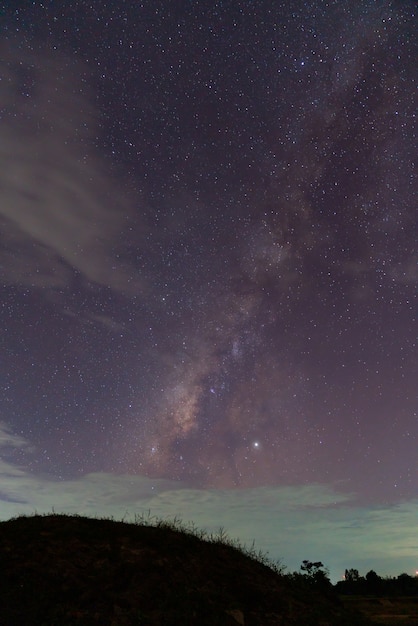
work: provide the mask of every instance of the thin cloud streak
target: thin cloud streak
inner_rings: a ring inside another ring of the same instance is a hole
[[[2,280],[10,284],[39,287],[67,287],[77,274],[86,280],[128,295],[138,295],[145,290],[145,282],[126,260],[127,250],[121,249],[120,240],[126,240],[127,216],[132,213],[128,199],[121,189],[121,184],[107,173],[109,168],[96,149],[91,148],[92,141],[98,134],[97,114],[86,91],[86,68],[56,54],[52,60],[45,54],[29,55],[16,40],[16,46],[2,44],[2,60],[0,66],[4,77],[0,91],[0,103],[4,119],[0,132],[0,184],[2,191],[0,218]]]

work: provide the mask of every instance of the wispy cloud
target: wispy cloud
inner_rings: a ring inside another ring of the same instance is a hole
[[[281,559],[291,570],[297,569],[304,558],[321,560],[329,567],[334,580],[338,579],[347,567],[356,567],[363,573],[374,568],[378,573],[395,575],[403,571],[415,572],[418,555],[416,536],[416,522],[418,511],[418,500],[390,506],[359,506],[350,495],[341,493],[333,486],[315,484],[300,486],[273,486],[248,489],[223,490],[191,489],[174,481],[150,479],[142,476],[92,473],[75,480],[58,481],[29,473],[3,460],[0,464],[0,520],[21,514],[43,513],[53,511],[98,516],[112,516],[117,519],[134,520],[136,515],[142,514],[165,518],[177,517],[214,533],[222,526],[229,535],[248,545],[255,541],[256,547],[269,553],[271,559]],[[9,431],[1,430],[0,451],[12,446],[28,445],[19,437],[13,437]]]
[[[24,438],[14,433],[6,423],[0,421],[0,449],[4,454],[5,449],[9,448],[13,449],[18,448],[25,448],[29,446],[28,441]]]
[[[0,66],[2,78],[0,89],[0,105],[3,120],[0,131],[0,229],[2,241],[0,255],[2,280],[14,284],[42,287],[66,287],[77,274],[85,280],[128,294],[139,294],[145,289],[145,282],[126,260],[126,218],[132,212],[117,180],[109,175],[109,170],[99,153],[91,150],[99,135],[98,116],[86,93],[87,69],[54,53],[54,58],[33,51],[29,54],[17,39],[7,47],[3,41]]]

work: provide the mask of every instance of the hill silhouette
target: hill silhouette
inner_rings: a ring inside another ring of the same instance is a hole
[[[66,515],[51,514],[20,517],[0,523],[0,561],[1,565],[0,626],[94,626],[238,626],[359,626],[369,622],[345,608],[331,586],[323,590],[313,589],[288,577],[263,556],[244,549],[224,535],[210,536],[167,522],[152,524],[141,521],[134,523]]]

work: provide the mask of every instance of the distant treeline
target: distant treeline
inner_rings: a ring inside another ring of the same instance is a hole
[[[414,596],[418,595],[418,576],[411,576],[406,573],[402,573],[396,577],[381,577],[375,571],[371,570],[364,576],[360,576],[358,570],[354,569],[347,569],[345,572],[344,580],[337,582],[334,586],[338,593],[354,595],[383,595],[381,596],[396,595]]]
[[[338,594],[349,595],[400,596],[418,596],[418,576],[413,576],[403,573],[395,577],[381,577],[374,570],[370,570],[365,576],[360,576],[357,569],[346,569],[344,579],[338,582],[333,586],[330,580],[328,570],[321,561],[315,562],[304,560],[300,568],[300,571],[287,574],[288,578],[299,584],[306,585],[324,591],[333,587]]]

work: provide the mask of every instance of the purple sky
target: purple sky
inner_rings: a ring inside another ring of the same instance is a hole
[[[22,511],[58,508],[101,513],[102,484],[108,480],[116,499],[123,485],[141,485],[139,504],[129,488],[121,508],[146,506],[142,489],[175,494],[176,505],[153,504],[158,513],[191,516],[205,526],[200,499],[219,497],[207,518],[207,525],[235,498],[248,505],[249,529],[227,520],[227,529],[265,541],[271,536],[254,512],[279,516],[275,501],[296,498],[306,524],[314,526],[318,510],[333,508],[332,519],[349,510],[348,528],[358,528],[360,517],[372,536],[383,520],[370,511],[418,510],[416,292],[418,273],[415,159],[416,29],[413,2],[271,2],[218,2],[192,1],[94,2],[16,2],[0,16],[0,247],[2,346],[0,368],[2,517]],[[381,540],[386,547],[370,555],[370,568],[411,570],[412,562],[395,560],[397,540],[407,541],[408,558],[418,560],[407,530]],[[323,540],[321,553],[301,554],[299,559],[330,560],[333,567],[361,567],[355,562],[345,563]],[[281,556],[280,544],[266,547]]]

